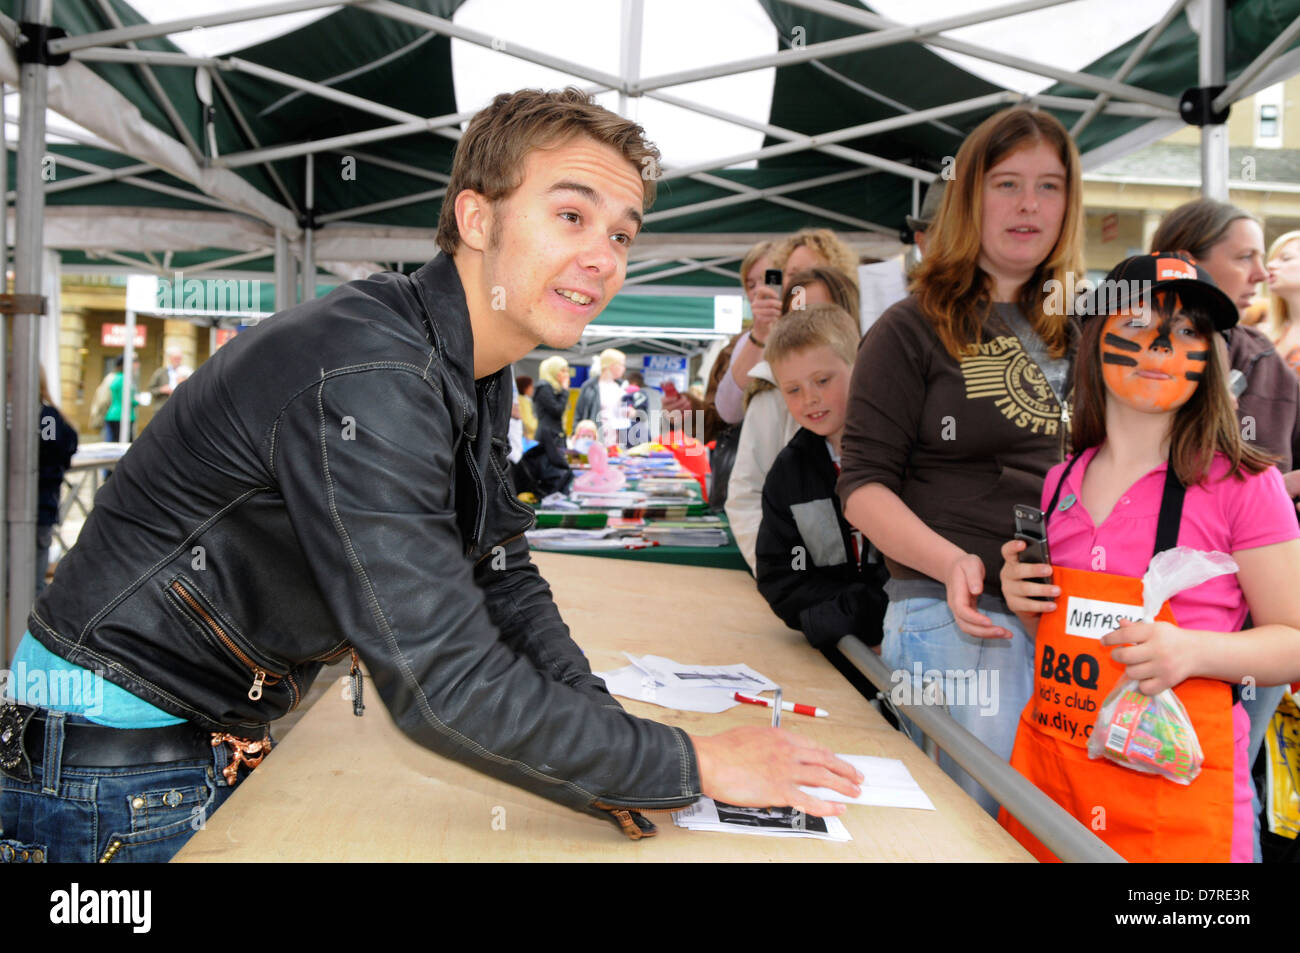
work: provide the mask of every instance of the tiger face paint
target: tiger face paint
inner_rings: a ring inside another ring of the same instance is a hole
[[[1176,410],[1190,399],[1203,377],[1210,356],[1208,339],[1196,331],[1193,321],[1179,309],[1164,317],[1143,305],[1107,317],[1100,340],[1103,379],[1109,393],[1125,405],[1146,413],[1162,413]]]

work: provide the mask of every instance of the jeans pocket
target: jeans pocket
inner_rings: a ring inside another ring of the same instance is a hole
[[[954,625],[954,618],[950,608],[945,600],[936,598],[909,598],[902,603],[905,613],[899,630],[906,634],[922,633]]]
[[[907,669],[919,662],[925,670],[967,670],[978,666],[983,640],[966,635],[957,626],[950,607],[945,600],[934,598],[914,598],[905,601],[906,613],[899,630],[899,654]]]
[[[98,819],[95,779],[65,774],[56,794],[44,790],[38,764],[36,780],[22,784],[5,778],[0,784],[0,839],[0,847],[5,845],[21,850],[9,862],[21,862],[21,851],[24,847],[30,851],[39,847],[43,854],[42,861],[49,863],[85,863],[95,860],[95,832]]]
[[[46,861],[48,854],[47,845],[39,843],[22,842],[10,839],[11,840],[0,840],[0,863],[42,863]]]
[[[193,834],[202,828],[217,805],[218,795],[217,787],[204,769],[196,769],[186,778],[178,777],[171,787],[150,782],[148,789],[127,796],[126,814],[116,816],[129,818],[129,830],[117,829],[103,841],[100,862],[167,862]]]

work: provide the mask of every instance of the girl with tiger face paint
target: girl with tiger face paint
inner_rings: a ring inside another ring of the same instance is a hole
[[[1107,317],[1101,333],[1100,348],[1103,379],[1108,392],[1116,400],[1136,410],[1148,413],[1174,412],[1191,398],[1205,375],[1211,349],[1209,339],[1183,309],[1174,292],[1155,295],[1154,307],[1139,305]]]
[[[1129,861],[1251,861],[1255,851],[1247,716],[1231,687],[1280,685],[1300,677],[1300,532],[1281,476],[1268,457],[1242,440],[1215,334],[1237,324],[1237,307],[1188,256],[1157,253],[1126,259],[1077,310],[1084,316],[1075,381],[1074,455],[1047,475],[1041,500],[1051,564],[1021,562],[1026,544],[1012,539],[1002,546],[1001,592],[1035,641],[1035,689],[1021,719],[1011,764],[1081,822],[1089,823],[1095,804],[1106,804],[1109,821],[1097,835]],[[1128,679],[1149,697],[1173,687],[1191,720],[1205,756],[1201,772],[1187,788],[1089,755],[1086,740],[1107,695]],[[1104,603],[1133,607],[1129,615],[1141,617],[1142,579],[1154,555],[1178,546],[1231,554],[1239,571],[1175,594],[1151,621],[1081,629],[1079,607]],[[1041,861],[1052,854],[1009,815],[1002,822]],[[1061,660],[1069,658],[1078,673],[1063,690]]]

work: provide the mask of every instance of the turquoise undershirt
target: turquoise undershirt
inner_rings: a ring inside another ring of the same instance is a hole
[[[29,633],[24,634],[14,658],[7,692],[17,703],[83,715],[92,722],[110,727],[132,729],[154,728],[182,724],[184,720],[171,715],[107,680],[50,652]],[[90,686],[89,690],[78,692],[81,698],[51,699],[48,686],[70,686]],[[45,673],[60,673],[52,679]]]

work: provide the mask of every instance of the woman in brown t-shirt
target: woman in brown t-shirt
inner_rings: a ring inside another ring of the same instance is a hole
[[[1014,533],[1013,505],[1037,505],[1046,471],[1064,457],[1074,332],[1068,313],[1075,280],[1082,278],[1080,165],[1077,150],[1063,126],[1048,114],[1017,106],[985,120],[959,150],[938,216],[930,230],[926,255],[912,276],[911,295],[886,311],[865,338],[854,369],[838,489],[846,517],[885,554],[891,575],[882,654],[904,699],[920,700],[924,682],[938,680],[951,715],[1002,757],[1010,758],[1018,716],[1029,698],[1032,680],[1032,642],[999,593],[1000,545]],[[997,809],[992,798],[944,756],[940,764],[992,813]]]

